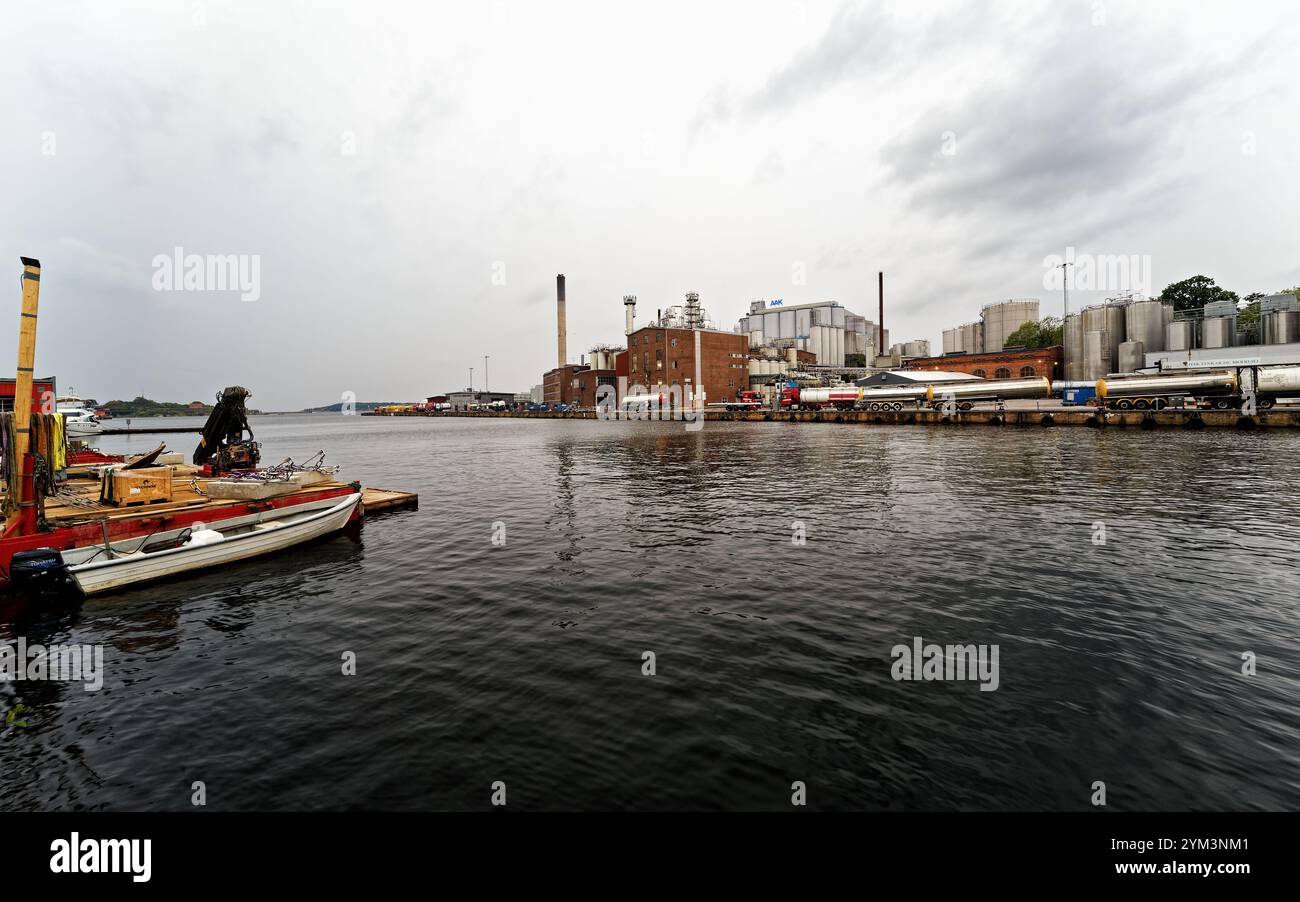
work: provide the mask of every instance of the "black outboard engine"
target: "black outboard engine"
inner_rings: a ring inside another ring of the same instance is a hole
[[[75,584],[59,551],[48,546],[30,550],[17,552],[13,555],[9,569],[11,589],[33,595],[69,591]]]

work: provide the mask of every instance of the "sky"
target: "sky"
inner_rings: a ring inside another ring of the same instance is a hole
[[[875,319],[877,271],[885,272],[886,321],[893,341],[928,338],[937,350],[942,329],[976,319],[981,305],[1012,297],[1041,297],[1043,313],[1059,315],[1063,301],[1048,258],[1124,255],[1131,269],[1070,290],[1071,307],[1205,273],[1241,295],[1300,285],[1300,116],[1294,7],[1285,2],[857,2],[463,3],[259,2],[78,3],[54,0],[0,19],[1,171],[7,174],[0,227],[0,265],[11,266],[10,328],[0,328],[0,361],[17,359],[20,255],[43,262],[37,371],[88,397],[208,401],[225,385],[249,386],[255,408],[284,411],[346,400],[416,400],[473,383],[496,390],[528,391],[555,362],[555,274],[567,274],[569,357],[623,340],[623,295],[638,295],[638,324],[696,290],[713,320],[730,330],[754,299],[833,300]],[[251,291],[233,290],[205,267],[209,256],[241,262]],[[206,263],[189,283],[167,263],[178,251]]]

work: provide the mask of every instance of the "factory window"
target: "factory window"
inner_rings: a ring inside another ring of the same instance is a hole
[[[995,372],[995,379],[1009,379],[1011,376],[1011,372],[1009,368],[1003,367],[999,367]]]
[[[972,371],[972,375],[980,378],[984,378],[988,375],[985,370],[981,368],[982,369],[976,369]]]
[[[1035,370],[1033,366],[1025,365],[1020,370],[1020,376],[1024,378],[1035,377]]]
[[[671,339],[671,347],[676,348],[678,343],[677,338],[676,339],[675,337]]]
[[[677,370],[678,366],[678,361],[674,359],[672,362],[672,368]]]
[[[663,365],[663,350],[656,350],[656,369],[662,369]]]
[[[649,370],[648,351],[643,351],[642,370],[648,372]]]

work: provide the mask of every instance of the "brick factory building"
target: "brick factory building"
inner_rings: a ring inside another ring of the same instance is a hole
[[[574,385],[573,399],[576,405],[583,408],[591,408],[596,406],[598,388],[602,385],[608,385],[612,387],[613,394],[609,397],[609,403],[616,402],[617,387],[618,383],[615,369],[588,369],[577,373],[573,381]]]
[[[915,358],[906,361],[902,368],[906,370],[934,370],[965,373],[992,380],[1045,376],[1054,381],[1062,378],[1062,360],[1063,350],[1061,345],[1036,349],[1007,349],[999,352],[972,354],[950,354],[938,357]]]
[[[589,370],[589,366],[569,364],[546,372],[543,378],[543,402],[549,405],[562,404],[573,404],[576,390],[575,382],[579,373]]]
[[[737,390],[748,388],[749,335],[700,329],[647,326],[633,332],[628,338],[627,361],[628,385],[640,385],[652,392],[677,386],[684,401],[688,401],[698,386],[702,385],[705,403],[721,402],[735,397]],[[699,344],[700,374],[696,374],[696,348]],[[616,370],[623,369],[619,360]]]

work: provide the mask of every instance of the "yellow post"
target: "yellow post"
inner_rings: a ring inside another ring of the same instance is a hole
[[[22,276],[22,305],[14,402],[16,442],[15,465],[23,472],[30,447],[33,374],[36,340],[40,277],[40,263],[37,259],[21,257],[24,268]],[[34,504],[34,499],[24,497],[28,487],[25,480],[20,479],[18,496],[7,525],[11,526],[21,515],[21,508]]]

